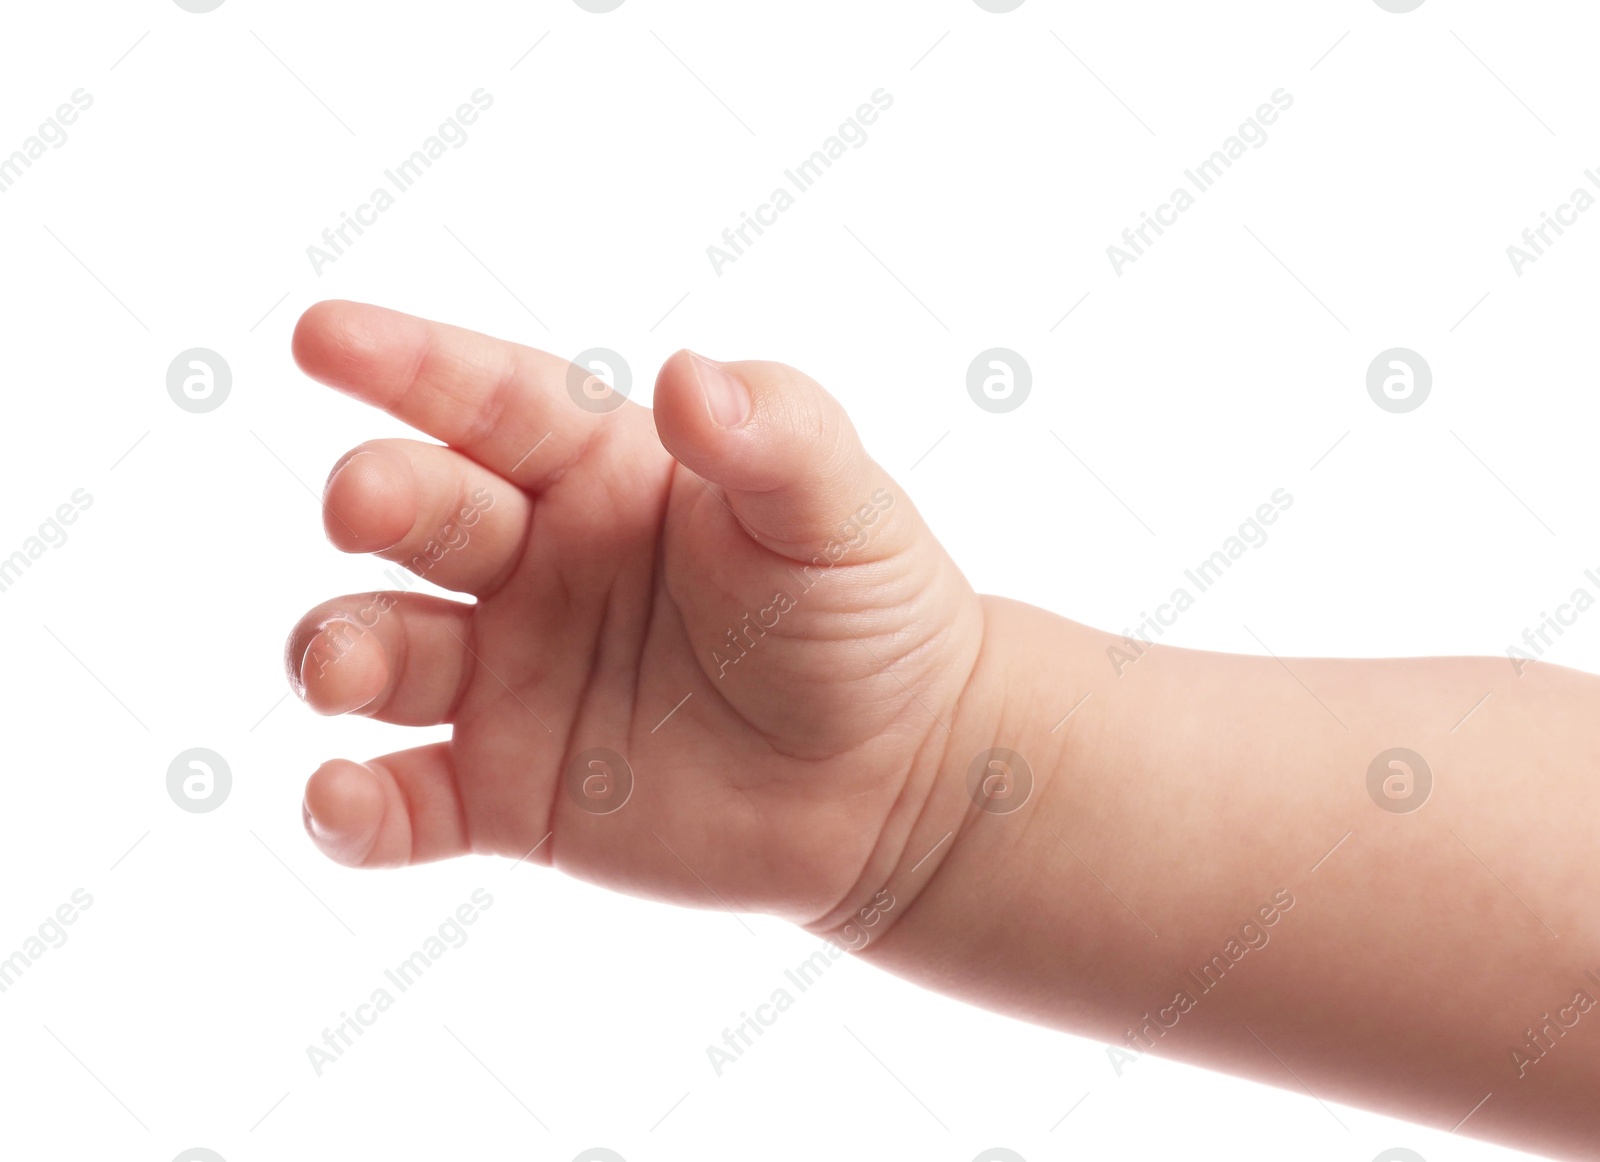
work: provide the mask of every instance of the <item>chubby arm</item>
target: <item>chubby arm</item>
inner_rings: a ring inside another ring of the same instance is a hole
[[[330,538],[347,551],[379,554],[474,602],[406,591],[330,598],[302,617],[285,651],[292,682],[314,709],[416,726],[451,725],[451,738],[367,760],[325,762],[308,780],[303,811],[315,844],[337,862],[376,869],[480,852],[555,866],[600,884],[681,903],[760,910],[802,921],[884,967],[995,1009],[1102,1039],[1126,1053],[1152,1051],[1517,1145],[1575,1155],[1600,1136],[1600,958],[1593,879],[1598,680],[1558,669],[1479,660],[1283,661],[1152,648],[1112,661],[1119,640],[1015,603],[979,598],[821,385],[783,364],[676,354],[663,365],[648,413],[562,357],[370,306],[332,302],[311,307],[296,327],[295,356],[308,373],[443,441],[373,440],[337,464],[324,500]],[[1396,800],[1426,770],[1431,792]]]
[[[1600,1135],[1600,816],[1600,679],[1559,668],[1487,659],[1341,660],[1279,659],[1142,647],[1013,602],[985,598],[985,645],[917,811],[892,822],[876,867],[898,904],[871,930],[855,919],[839,929],[880,967],[980,1005],[1109,1043],[1112,1068],[1150,1052],[1560,1158],[1589,1156]]]

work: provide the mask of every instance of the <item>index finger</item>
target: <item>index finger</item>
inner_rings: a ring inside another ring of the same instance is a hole
[[[587,371],[555,355],[460,328],[368,304],[331,300],[313,304],[299,319],[293,337],[293,356],[306,375],[381,409],[440,440],[522,487],[536,490],[580,457],[599,433],[618,429],[616,408],[639,411]]]

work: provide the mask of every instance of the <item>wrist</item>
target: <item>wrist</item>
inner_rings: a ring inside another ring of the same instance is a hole
[[[982,597],[979,643],[970,671],[946,706],[930,706],[941,721],[929,733],[908,771],[905,787],[853,889],[825,915],[804,926],[812,933],[859,954],[881,943],[915,911],[925,914],[930,887],[945,900],[967,898],[960,884],[951,885],[976,865],[988,876],[1005,876],[1024,835],[1036,840],[1046,814],[1041,808],[1076,736],[1075,719],[1088,685],[1085,640],[1092,631],[1033,607],[999,598]],[[963,918],[943,915],[918,921],[942,928]]]

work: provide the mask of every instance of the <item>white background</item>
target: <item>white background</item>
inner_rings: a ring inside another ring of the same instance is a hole
[[[296,314],[324,296],[370,300],[570,354],[598,345],[624,353],[643,401],[659,363],[676,348],[794,363],[828,385],[979,586],[1113,630],[1132,625],[1278,487],[1296,498],[1270,536],[1188,612],[1166,640],[1197,647],[1283,654],[1501,653],[1600,563],[1589,520],[1596,411],[1591,337],[1600,213],[1587,216],[1519,278],[1504,250],[1596,166],[1592,16],[1584,4],[1435,0],[1397,16],[1367,0],[1094,6],[1037,0],[998,16],[966,0],[788,5],[632,0],[601,16],[562,0],[445,5],[237,0],[199,16],[163,0],[7,6],[0,43],[0,156],[19,146],[77,88],[94,106],[0,200],[6,378],[0,557],[81,487],[94,503],[0,600],[9,759],[0,831],[0,957],[80,887],[95,903],[0,1001],[0,1153],[166,1160],[196,1144],[246,1160],[469,1157],[568,1160],[595,1144],[648,1159],[911,1158],[966,1162],[993,1145],[1036,1159],[1096,1156],[1368,1160],[1397,1145],[1439,1160],[1511,1157],[1466,1140],[1147,1058],[1118,1078],[1101,1046],[987,1015],[844,960],[719,1078],[705,1052],[817,945],[779,922],[645,905],[507,861],[467,860],[391,874],[351,873],[321,859],[300,829],[301,783],[322,758],[375,755],[440,733],[317,718],[286,694],[279,653],[293,619],[324,596],[385,586],[382,561],[342,557],[324,543],[315,493],[340,452],[400,426],[300,377],[288,354]],[[469,937],[319,1078],[305,1052],[479,886],[495,899]],[[1295,105],[1146,256],[1117,276],[1104,251],[1281,86]],[[346,255],[317,275],[305,250],[479,87],[494,106]],[[716,275],[705,250],[881,86],[895,105],[743,258]],[[1033,367],[1032,397],[1006,416],[979,411],[964,391],[967,362],[989,346],[1014,347]],[[1406,416],[1379,410],[1364,387],[1372,356],[1397,344],[1421,351],[1435,373],[1432,397]],[[180,812],[164,789],[172,756],[201,745],[227,757],[235,786],[215,813]],[[235,379],[222,408],[189,415],[167,397],[166,365],[193,345],[221,352]],[[1600,612],[1570,629],[1550,657],[1600,667]]]

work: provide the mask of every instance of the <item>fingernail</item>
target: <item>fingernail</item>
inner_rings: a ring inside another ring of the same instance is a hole
[[[297,695],[303,700],[307,700],[307,676],[314,668],[317,677],[321,677],[329,665],[337,663],[350,649],[363,632],[355,623],[345,618],[336,617],[323,622],[307,644],[301,658],[292,684]]]
[[[711,419],[717,426],[725,429],[738,427],[748,418],[750,407],[749,388],[721,365],[690,351],[690,353]]]

